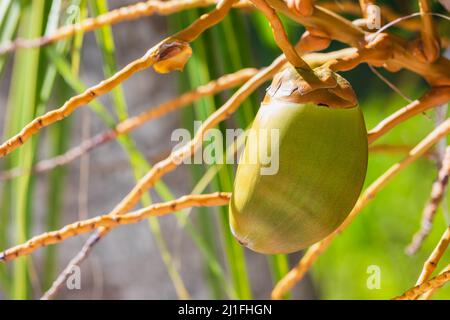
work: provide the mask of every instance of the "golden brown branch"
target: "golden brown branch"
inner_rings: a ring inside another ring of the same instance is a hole
[[[415,300],[421,295],[431,290],[438,288],[442,286],[450,280],[450,270],[448,270],[425,282],[410,289],[400,296],[393,299],[396,300]]]
[[[372,5],[376,2],[373,0],[359,0],[360,7],[361,13],[364,18],[367,18],[368,16],[368,6],[371,5]]]
[[[210,96],[235,87],[247,81],[258,73],[259,69],[250,68],[242,69],[234,73],[222,76],[216,80],[210,82],[184,94],[176,98],[163,103],[154,108],[149,109],[134,117],[125,120],[117,125],[115,129],[117,135],[126,134],[134,130],[150,120],[160,117],[168,113],[189,105],[203,97]]]
[[[423,300],[430,300],[437,289],[438,290],[441,286],[436,286],[438,287],[433,287],[433,288],[429,290],[425,293],[423,295],[420,299]],[[450,271],[450,264],[449,264],[439,273],[441,274],[445,272]]]
[[[397,111],[379,123],[376,127],[369,131],[368,136],[369,143],[371,143],[392,129],[392,128],[410,118],[427,110],[443,104],[450,100],[450,87],[444,87],[440,88],[434,88],[432,89],[419,99],[414,101],[405,107]]]
[[[223,0],[217,5],[216,9],[204,15],[187,27],[174,35],[164,40],[152,48],[142,57],[134,61],[111,77],[88,89],[83,93],[68,100],[61,108],[51,111],[44,115],[36,118],[26,126],[18,134],[7,141],[0,146],[0,157],[3,157],[26,142],[32,135],[36,134],[39,130],[68,116],[79,107],[87,104],[95,98],[104,94],[110,91],[135,73],[152,66],[159,72],[164,73],[182,69],[190,56],[192,52],[188,43],[196,39],[202,32],[221,21],[225,17],[235,0]]]
[[[320,51],[325,49],[331,44],[331,39],[327,35],[312,29],[309,29],[304,32],[302,36],[301,41],[299,41],[295,47],[298,52],[303,52]],[[304,56],[303,58],[305,61],[307,57]],[[332,55],[332,52],[327,53]]]
[[[287,0],[286,2],[289,8],[294,11],[301,15],[308,16],[312,14],[314,10],[314,0]]]
[[[420,285],[429,279],[431,275],[436,268],[438,263],[442,257],[446,250],[450,242],[450,227],[447,227],[440,240],[433,251],[429,257],[425,262],[421,273],[415,285]]]
[[[445,156],[442,162],[442,166],[438,173],[438,176],[433,184],[431,192],[430,199],[424,209],[422,216],[421,226],[419,231],[414,235],[412,242],[406,249],[407,254],[411,255],[417,252],[420,247],[425,239],[428,235],[430,233],[434,217],[444,197],[445,191],[447,186],[450,173],[450,146],[446,148]]]
[[[154,216],[161,216],[190,207],[211,206],[219,206],[226,205],[231,197],[230,193],[217,192],[217,193],[201,195],[189,195],[167,202],[155,204],[137,211],[119,215],[114,215],[108,214],[89,219],[76,222],[58,230],[42,234],[34,237],[25,243],[7,250],[0,255],[0,260],[6,262],[21,256],[30,254],[36,250],[45,246],[59,243],[69,238],[82,234],[91,232],[98,228],[111,229],[121,225],[132,224],[137,223],[147,218]]]
[[[409,152],[408,156],[398,163],[394,165],[368,187],[361,196],[347,218],[337,229],[337,230],[323,240],[310,247],[297,266],[293,269],[277,284],[272,292],[272,299],[279,299],[294,286],[297,282],[301,280],[321,253],[329,246],[333,239],[347,227],[362,210],[378,193],[381,189],[401,171],[427,152],[431,147],[441,139],[450,133],[450,119],[448,119],[434,130]]]
[[[382,144],[377,144],[369,146],[369,152],[371,155],[376,154],[382,154],[405,155],[409,153],[409,152],[413,147],[412,145],[392,144],[384,144],[380,143]],[[424,154],[425,158],[431,161],[435,161],[437,156],[436,153],[432,149]]]
[[[384,144],[377,144],[369,147],[369,153],[373,154],[374,153],[385,153],[402,154],[406,154],[411,150],[412,146],[408,145],[404,145]]]
[[[34,48],[47,45],[73,36],[79,32],[89,32],[100,28],[104,26],[111,25],[126,21],[135,20],[145,16],[150,16],[155,14],[162,15],[169,15],[178,12],[194,8],[207,7],[216,4],[218,0],[172,0],[166,1],[154,0],[150,0],[145,2],[141,2],[114,10],[96,17],[89,18],[73,25],[69,25],[59,28],[53,34],[41,38],[31,39],[18,39],[0,47],[0,55],[10,52],[20,48]],[[235,7],[249,7],[248,1],[240,1],[235,4]]]
[[[353,1],[344,1],[329,1],[321,3],[320,6],[330,11],[338,13],[346,13],[357,16],[361,13],[361,8],[358,4]],[[402,16],[396,12],[390,7],[385,5],[379,4],[380,9],[381,7],[382,20],[389,21],[387,22],[394,21]],[[416,31],[421,30],[421,22],[417,19],[408,19],[399,22],[397,25],[407,30]]]
[[[308,64],[302,59],[296,50],[294,46],[290,43],[285,30],[280,19],[273,8],[268,5],[265,0],[250,0],[266,17],[271,25],[275,41],[279,47],[283,52],[288,60],[294,67],[302,69],[306,71],[312,71]]]
[[[422,22],[421,34],[422,40],[423,49],[426,59],[430,62],[434,62],[440,55],[440,42],[438,33],[436,28],[434,24],[433,17],[429,13],[431,12],[430,5],[428,0],[418,0],[419,4]]]
[[[169,38],[180,40],[187,42],[192,42],[206,30],[211,27],[215,25],[225,18],[232,6],[237,0],[220,0],[217,4],[216,9],[208,13],[203,15],[188,27],[178,32]]]

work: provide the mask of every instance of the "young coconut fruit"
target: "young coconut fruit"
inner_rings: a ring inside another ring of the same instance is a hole
[[[362,113],[350,84],[340,76],[325,68],[314,70],[324,85],[318,89],[312,89],[293,67],[287,67],[275,77],[267,93],[253,124],[237,169],[233,193],[229,208],[230,227],[234,235],[240,243],[257,252],[267,254],[290,253],[303,249],[321,240],[334,231],[348,215],[356,202],[362,188],[367,168],[368,150],[367,134]],[[268,167],[267,161],[261,161],[260,155],[265,153],[279,162],[277,172],[264,172]],[[273,135],[273,129],[279,134]],[[259,156],[254,156],[257,151]]]

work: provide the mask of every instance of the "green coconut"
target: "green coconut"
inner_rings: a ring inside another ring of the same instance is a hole
[[[293,67],[288,67],[276,77],[268,91],[249,133],[237,170],[232,197],[229,208],[230,227],[238,242],[255,251],[266,254],[291,253],[307,247],[321,240],[334,231],[346,218],[355,204],[363,186],[367,167],[368,151],[367,134],[363,116],[351,87],[347,81],[338,75],[326,69],[318,73],[325,85],[319,89],[311,89]],[[263,153],[273,160],[272,164],[262,157]]]

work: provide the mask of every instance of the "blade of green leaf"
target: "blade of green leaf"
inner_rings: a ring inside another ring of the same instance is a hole
[[[9,135],[16,133],[22,127],[34,118],[36,111],[36,102],[38,89],[39,49],[21,50],[16,52],[8,105],[10,121],[7,131]],[[11,199],[13,216],[15,241],[19,243],[25,241],[30,235],[31,218],[29,209],[32,190],[29,175],[25,175],[11,181],[12,195]],[[24,4],[22,14],[20,36],[27,38],[40,37],[45,21],[45,3],[41,1],[35,1]],[[15,299],[25,299],[29,297],[28,282],[28,269],[27,258],[20,258],[13,265],[12,287],[11,297]],[[18,166],[24,168],[29,168],[33,165],[34,151],[38,138],[33,138],[30,142],[12,154],[9,160],[12,167]]]
[[[21,12],[21,8],[20,3],[16,1],[12,2],[12,4],[10,0],[2,1],[2,10],[5,10],[0,13],[0,43],[6,43],[10,41],[14,35],[17,29],[20,17]],[[1,75],[7,60],[8,55],[0,56],[0,73]]]
[[[66,176],[66,168],[60,167],[49,173],[47,181],[48,187],[47,214],[46,220],[47,230],[55,230],[60,224],[60,217],[62,210]],[[49,134],[50,156],[55,156],[62,153],[67,149],[70,139],[70,130],[71,118],[69,117],[48,128]],[[57,257],[58,247],[52,246],[46,248],[43,265],[45,270],[43,282],[44,288],[48,288],[54,280],[57,272]],[[58,75],[56,67],[51,63],[49,63],[45,74],[40,98],[43,111],[46,109],[46,103],[50,97],[55,87],[55,81]],[[45,33],[47,35],[52,34],[58,27],[62,0],[52,1],[52,3]],[[56,46],[55,52],[63,58],[65,53],[69,51],[68,41],[61,41]],[[78,33],[74,39],[74,47],[73,51],[80,53],[83,38],[82,33]],[[69,88],[62,83],[57,83],[58,88],[57,92],[68,93]],[[77,0],[72,0],[70,4],[79,4]],[[72,64],[75,65],[79,64],[79,60],[75,61],[73,59]],[[59,101],[64,100],[64,96],[58,97]],[[72,70],[78,70],[78,66],[72,68]],[[77,76],[77,71],[74,71],[74,76]]]

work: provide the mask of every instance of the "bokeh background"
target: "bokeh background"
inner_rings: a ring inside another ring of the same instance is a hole
[[[59,299],[168,299],[269,298],[272,285],[297,262],[302,253],[267,257],[240,247],[229,232],[226,207],[194,210],[117,229],[100,242],[81,268],[81,290],[60,290]],[[37,234],[80,219],[109,212],[134,185],[136,176],[141,176],[148,166],[167,156],[173,147],[170,136],[174,129],[183,127],[193,131],[193,120],[203,120],[225,101],[233,91],[228,91],[148,123],[124,139],[107,144],[68,165],[48,173],[0,181],[0,251]],[[448,202],[438,212],[431,233],[417,254],[408,257],[404,251],[419,225],[423,208],[429,197],[432,183],[438,173],[434,155],[419,160],[405,170],[384,188],[347,230],[336,239],[289,298],[310,299],[387,299],[400,294],[415,283],[423,264],[448,224]],[[0,161],[1,170],[29,166],[39,160],[60,154],[91,136],[108,128],[108,124],[138,113],[220,76],[247,67],[261,67],[269,64],[280,52],[273,42],[271,31],[262,15],[248,10],[234,10],[221,24],[208,31],[192,44],[194,53],[184,73],[160,75],[151,70],[139,72],[112,93],[98,99],[98,103],[78,110],[69,118],[45,130],[24,147]],[[169,17],[151,16],[105,28],[38,50],[20,50],[15,54],[0,57],[0,130],[3,140],[15,133],[34,116],[58,107],[70,97],[93,85],[140,56],[161,39],[189,24],[205,10],[191,10]],[[35,37],[52,32],[56,27],[135,2],[130,0],[57,0],[53,1],[3,0],[0,4],[0,39],[2,43],[17,37]],[[0,267],[0,297],[4,299],[39,298],[82,245],[86,237],[77,237],[59,245],[40,250],[31,256]],[[369,129],[408,102],[372,73],[365,64],[343,74],[352,84],[358,96]],[[146,201],[161,201],[191,193],[196,184],[212,172],[217,172],[204,192],[231,191],[235,167],[191,165],[181,167],[164,178],[157,191],[152,191]],[[400,150],[414,146],[436,126],[436,111],[429,111],[401,124],[376,143],[398,146]],[[407,71],[392,74],[378,70],[412,100],[420,96],[428,87],[419,77]],[[261,90],[248,99],[232,119],[222,124],[220,128],[246,128],[251,122],[265,90]],[[366,186],[404,156],[402,152],[371,152]],[[411,13],[418,10],[413,1],[378,1],[399,12]],[[368,289],[369,266],[380,267],[380,289]],[[285,24],[293,42],[304,32],[303,28],[286,19]],[[442,289],[434,296],[438,299],[450,299],[450,287]],[[414,32],[393,28],[393,32],[412,38],[418,35]],[[439,21],[442,34],[449,30],[449,22]],[[446,13],[438,3],[433,3],[436,12]],[[450,259],[448,251],[442,259],[442,268]],[[327,51],[342,48],[342,44],[334,43]],[[345,14],[350,20],[358,17]]]

